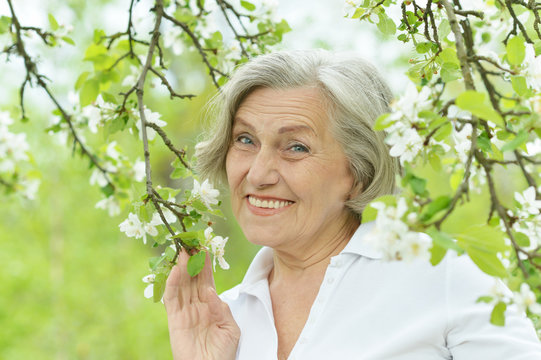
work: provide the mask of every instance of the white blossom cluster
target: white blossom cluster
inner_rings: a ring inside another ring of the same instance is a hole
[[[496,279],[494,284],[490,291],[490,295],[492,298],[492,303],[502,302],[507,304],[514,303],[520,313],[524,313],[527,311],[537,315],[541,315],[541,304],[537,303],[535,294],[527,283],[522,283],[519,290],[511,293],[501,280]]]
[[[109,180],[113,174],[117,176],[121,174],[141,183],[145,178],[145,164],[143,160],[138,159],[132,164],[127,157],[123,155],[120,147],[115,140],[108,144],[103,146],[99,153],[103,160],[101,166],[109,173],[107,177],[99,168],[94,168],[89,179],[90,185],[96,185],[102,188],[108,185]],[[121,211],[119,201],[112,193],[101,200],[96,204],[96,208],[107,210],[110,216],[117,216]]]
[[[216,261],[218,261],[220,267],[225,270],[229,269],[229,265],[224,258],[225,252],[225,246],[228,240],[228,237],[224,238],[221,236],[213,236],[213,231],[212,227],[207,227],[204,232],[205,240],[203,246],[207,248],[213,256],[213,269],[215,270]]]
[[[28,154],[29,146],[27,142],[25,133],[14,133],[9,130],[9,126],[14,123],[8,111],[0,111],[0,177],[9,183],[16,174],[17,178],[17,184],[13,184],[15,190],[24,197],[30,199],[34,199],[40,183],[39,179],[29,178],[18,171],[20,164],[29,160]]]
[[[376,219],[373,227],[368,236],[370,243],[378,250],[382,253],[384,260],[390,261],[397,260],[412,261],[416,259],[429,260],[430,256],[429,250],[432,245],[432,239],[426,234],[410,231],[408,225],[402,220],[405,216],[407,221],[415,221],[416,217],[416,213],[411,213],[407,214],[408,207],[404,198],[400,198],[396,206],[389,206],[382,202],[376,202],[371,204],[372,207],[378,210]]]
[[[119,226],[120,231],[125,233],[129,237],[133,237],[136,239],[142,238],[145,245],[147,241],[147,235],[154,236],[158,236],[158,231],[156,227],[164,224],[158,212],[154,213],[150,221],[147,222],[140,220],[137,214],[130,212],[127,219],[120,223]],[[169,209],[163,209],[162,211],[166,221],[170,224],[174,224],[177,218]]]
[[[209,208],[215,205],[219,202],[217,198],[220,195],[219,190],[213,188],[212,184],[207,180],[209,179],[204,180],[201,185],[195,178],[192,192],[192,196],[196,198],[200,198],[203,203]]]
[[[432,109],[432,103],[430,89],[428,86],[424,86],[419,93],[414,83],[410,82],[403,97],[391,104],[392,111],[385,121],[392,124],[386,128],[387,136],[385,140],[387,144],[391,146],[390,155],[399,158],[401,163],[412,162],[423,149],[425,140],[418,133],[416,126],[423,123],[419,118],[419,112]],[[445,151],[449,151],[449,146],[442,142],[438,142],[431,138],[428,145],[440,145]]]
[[[522,247],[527,251],[536,249],[541,243],[541,200],[536,200],[536,192],[534,187],[530,186],[521,193],[519,192],[515,192],[514,197],[519,206],[514,208],[513,211],[509,210],[509,215],[518,219],[513,224],[513,229],[517,232],[526,235],[529,239],[530,245]]]

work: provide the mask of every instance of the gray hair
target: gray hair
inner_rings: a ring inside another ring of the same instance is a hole
[[[373,123],[380,114],[390,111],[389,104],[392,97],[391,91],[376,69],[368,62],[360,58],[318,50],[306,50],[304,51],[282,51],[258,57],[239,67],[229,81],[211,102],[211,110],[215,121],[202,142],[196,145],[196,169],[203,178],[209,178],[214,184],[227,183],[225,166],[226,156],[231,143],[234,116],[242,101],[256,88],[287,89],[303,87],[318,87],[327,101],[333,135],[341,145],[350,165],[350,169],[355,180],[353,194],[345,204],[360,220],[363,209],[371,200],[383,195],[393,193],[395,181],[399,166],[395,158],[389,156],[389,150],[384,141],[385,133],[373,131]]]

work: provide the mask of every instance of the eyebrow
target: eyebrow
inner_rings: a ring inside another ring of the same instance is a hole
[[[287,126],[281,127],[278,131],[279,134],[282,134],[288,132],[307,131],[311,132],[315,134],[315,131],[310,127],[306,125],[290,125],[292,126]]]
[[[312,132],[315,135],[317,135],[315,131],[309,126],[300,124],[298,125],[293,125],[281,127],[278,131],[278,134],[281,134],[289,132],[306,131]],[[255,129],[252,125],[241,118],[237,116],[234,120],[234,125],[232,126],[238,125],[236,124],[245,126],[251,130]]]

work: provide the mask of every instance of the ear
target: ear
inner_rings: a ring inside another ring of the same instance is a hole
[[[358,182],[354,183],[349,193],[348,194],[347,199],[348,201],[362,193],[364,187],[362,183]]]

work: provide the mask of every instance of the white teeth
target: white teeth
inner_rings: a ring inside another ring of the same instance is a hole
[[[289,205],[293,203],[294,202],[289,201],[267,200],[261,200],[256,198],[252,196],[249,196],[248,199],[249,203],[254,206],[262,208],[278,209]]]

